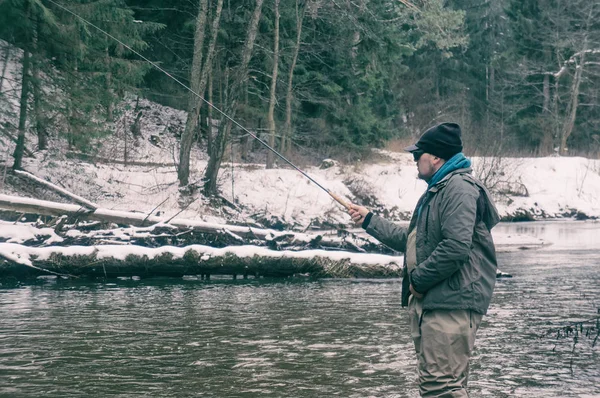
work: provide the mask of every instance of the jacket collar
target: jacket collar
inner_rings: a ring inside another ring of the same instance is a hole
[[[426,191],[432,193],[437,193],[439,190],[445,187],[451,177],[458,174],[467,174],[472,172],[472,167],[467,167],[469,168],[464,168],[455,170],[449,173],[441,180],[433,186]]]

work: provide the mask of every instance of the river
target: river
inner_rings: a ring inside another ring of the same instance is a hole
[[[124,280],[86,283],[44,278],[33,284],[6,285],[0,286],[0,397],[150,396],[155,397],[417,397],[414,349],[409,335],[406,311],[400,307],[400,280],[207,280],[187,279]],[[500,225],[502,232],[535,235],[555,243],[544,249],[499,253],[500,270],[513,274],[513,278],[499,280],[488,316],[484,317],[472,362],[471,397],[600,397],[600,340],[594,348],[590,338],[580,338],[573,351],[573,338],[540,337],[545,331],[596,315],[600,304],[600,223],[551,222]]]

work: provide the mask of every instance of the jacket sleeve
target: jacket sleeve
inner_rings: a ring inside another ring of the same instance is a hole
[[[376,215],[372,215],[368,224],[365,229],[367,233],[374,237],[381,242],[393,249],[401,252],[405,252],[407,239],[407,227],[403,227],[390,221],[384,219]]]
[[[425,293],[434,286],[452,275],[469,259],[476,220],[478,192],[472,185],[461,179],[455,179],[446,186],[439,213],[442,239],[428,258],[417,266],[410,275],[411,282],[415,290],[420,293]]]

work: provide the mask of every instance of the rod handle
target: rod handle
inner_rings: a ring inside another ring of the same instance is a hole
[[[350,204],[345,201],[337,195],[334,193],[330,191],[328,191],[328,194],[336,201],[343,206],[348,210],[350,210],[351,209]]]

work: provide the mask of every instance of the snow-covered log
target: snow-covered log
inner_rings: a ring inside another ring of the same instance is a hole
[[[208,246],[194,245],[182,248],[167,246],[156,248],[108,245],[34,248],[12,243],[0,243],[0,276],[32,277],[42,275],[58,275],[70,277],[95,277],[108,278],[128,276],[149,277],[153,276],[218,275],[227,275],[277,277],[287,277],[300,274],[305,276],[320,277],[401,277],[402,257],[310,250],[300,252],[284,251],[276,251],[254,246],[240,246],[217,249]]]
[[[6,195],[0,195],[0,209],[8,210],[23,213],[56,216],[68,216],[78,220],[86,220],[97,221],[135,226],[166,225],[202,233],[215,234],[222,234],[252,240],[260,240],[270,242],[276,245],[283,242],[287,245],[301,245],[319,247],[347,248],[349,250],[356,250],[357,246],[367,245],[372,246],[371,242],[365,239],[354,238],[350,235],[343,237],[325,237],[321,235],[308,234],[232,225],[226,225],[186,219],[170,219],[153,216],[147,214],[112,210],[100,208],[93,210],[80,206]],[[350,242],[351,238],[355,242]]]
[[[25,171],[19,170],[15,170],[14,173],[18,176],[22,178],[40,185],[53,191],[64,197],[68,198],[74,202],[91,210],[95,210],[99,206],[82,197],[68,191],[48,181],[42,179],[32,174]]]

